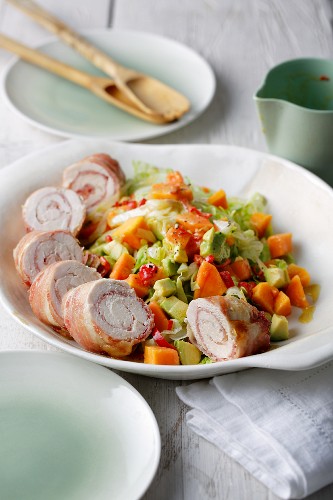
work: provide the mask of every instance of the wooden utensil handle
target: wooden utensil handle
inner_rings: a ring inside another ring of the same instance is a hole
[[[36,50],[30,48],[0,33],[0,47],[16,54],[26,61],[34,64],[40,67],[58,75],[77,84],[90,89],[92,85],[92,78],[91,76],[72,67],[58,61]]]
[[[64,23],[31,0],[9,0],[7,1],[28,15],[48,30],[55,34],[67,44],[72,47],[84,57],[93,63],[97,67],[109,75],[115,78],[122,67],[106,54],[92,45],[86,40],[76,33]]]

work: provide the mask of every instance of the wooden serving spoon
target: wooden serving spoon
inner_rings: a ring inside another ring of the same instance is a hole
[[[64,23],[31,0],[7,0],[9,3],[18,8],[37,22],[50,31],[55,34],[63,41],[77,51],[94,65],[103,71],[113,79],[113,90],[119,89],[123,95],[139,109],[147,115],[159,115],[163,117],[165,122],[173,121],[179,118],[190,109],[190,104],[188,99],[177,91],[156,79],[121,65],[105,53],[92,45],[85,39],[76,33]]]
[[[43,53],[28,47],[0,33],[0,47],[5,49],[18,55],[24,60],[51,72],[59,76],[83,87],[87,89],[99,97],[123,110],[144,120],[158,124],[167,123],[176,119],[177,115],[169,113],[166,117],[166,115],[146,113],[139,108],[117,87],[112,79],[90,75],[50,57]]]

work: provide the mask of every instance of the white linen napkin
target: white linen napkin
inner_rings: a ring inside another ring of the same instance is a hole
[[[284,499],[303,498],[325,486],[333,481],[333,361],[311,370],[298,372],[254,369],[216,377],[209,381],[196,382],[176,389],[179,398],[192,408],[186,415],[188,425],[198,434],[210,441],[237,461],[278,496]]]

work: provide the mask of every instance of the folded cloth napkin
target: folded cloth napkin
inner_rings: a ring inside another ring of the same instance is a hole
[[[188,425],[198,434],[210,441],[237,461],[278,496],[284,499],[303,498],[333,481],[333,361],[311,370],[298,372],[254,369],[216,377],[209,381],[203,381],[176,388],[179,398],[192,408],[186,415]]]

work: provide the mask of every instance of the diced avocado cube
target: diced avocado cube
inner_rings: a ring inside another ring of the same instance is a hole
[[[273,314],[271,322],[270,333],[271,342],[272,341],[278,341],[287,340],[289,337],[288,321],[286,317],[281,315]]]
[[[168,257],[167,257],[162,260],[162,265],[163,269],[167,276],[174,276],[177,272],[178,268],[178,264]]]
[[[215,233],[214,228],[212,228],[206,232],[203,236],[202,241],[200,245],[200,254],[202,257],[206,257],[211,254],[212,254],[212,247],[214,236]]]
[[[277,267],[273,266],[275,267],[269,267],[264,270],[264,275],[267,282],[272,286],[279,288],[286,286],[289,282],[290,281],[287,269],[279,268],[281,267]]]
[[[89,251],[92,254],[99,256],[104,256],[105,254],[105,249],[104,251],[105,245],[106,244],[100,244],[102,245],[95,246],[90,248]]]
[[[120,258],[121,255],[125,253],[129,253],[126,247],[119,242],[115,240],[112,241],[104,245],[104,252],[116,261]]]
[[[176,284],[169,278],[163,278],[165,279],[157,280],[155,283],[153,287],[157,295],[159,295],[163,297],[168,297],[175,294],[177,290],[176,288]]]
[[[186,304],[174,296],[170,296],[161,302],[161,306],[163,310],[173,318],[176,319],[182,323],[185,320],[187,312],[188,304]]]
[[[173,248],[173,258],[175,262],[180,263],[184,263],[188,261],[188,257],[186,252],[179,244],[175,244]]]
[[[222,262],[222,260],[230,256],[230,248],[225,243],[226,239],[224,235],[220,232],[215,232],[213,228],[206,232],[200,245],[200,254],[202,257],[206,257],[209,255],[213,255],[215,260],[218,262]]]
[[[186,251],[178,244],[171,243],[166,237],[163,241],[163,246],[171,259],[175,262],[178,263],[185,263],[188,261],[188,257]]]
[[[201,351],[197,347],[190,343],[183,340],[179,340],[174,342],[174,346],[175,346],[178,352],[180,360],[182,365],[190,365],[199,364],[201,357]]]

